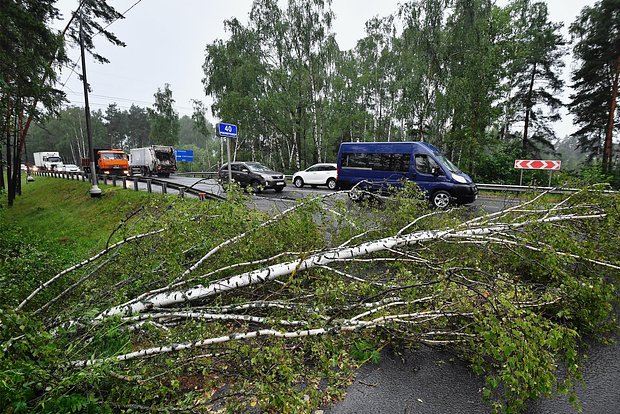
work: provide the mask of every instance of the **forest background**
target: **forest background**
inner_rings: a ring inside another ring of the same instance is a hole
[[[205,98],[212,100],[212,106],[196,99],[192,117],[178,114],[170,84],[155,90],[153,107],[131,106],[128,110],[111,103],[105,110],[91,111],[94,147],[127,149],[158,143],[194,150],[195,162],[181,166],[183,170],[212,170],[222,163],[222,143],[216,138],[208,115],[239,126],[239,138],[235,143],[235,158],[261,161],[288,174],[317,162],[333,162],[341,141],[384,141],[425,140],[437,146],[479,182],[515,183],[519,172],[513,168],[515,158],[562,159],[564,171],[578,172],[585,168],[608,181],[618,183],[618,149],[613,138],[618,133],[617,80],[620,69],[620,0],[603,0],[584,8],[569,28],[570,40],[561,35],[562,24],[550,21],[546,2],[515,0],[501,6],[490,0],[425,0],[403,3],[392,15],[367,21],[366,34],[352,50],[340,50],[332,28],[334,17],[329,0],[290,1],[285,9],[273,0],[256,0],[246,22],[233,18],[223,22],[230,37],[206,44],[203,81]],[[61,108],[63,95],[57,88],[55,73],[42,81],[49,88],[51,99],[39,101],[32,128],[23,128],[29,107],[41,91],[22,92],[10,76],[6,70],[0,95],[7,164],[32,161],[32,152],[56,150],[69,162],[77,163],[88,152],[83,107]],[[552,124],[560,118],[560,108],[567,107],[579,129],[568,137],[557,137]],[[92,36],[109,33],[113,42],[123,43],[95,22],[105,17],[93,15],[93,26],[86,25],[84,34],[93,54]],[[575,61],[569,85],[563,81],[564,56],[571,47]],[[78,41],[75,27],[58,40],[64,46]],[[59,34],[49,27],[54,13],[42,14],[41,22],[54,36]],[[56,72],[68,64],[58,52]],[[564,103],[560,97],[568,86],[574,91]],[[9,157],[13,145],[20,157]],[[46,1],[51,11],[56,2]],[[30,2],[15,2],[17,8]],[[121,17],[110,15],[110,22]]]

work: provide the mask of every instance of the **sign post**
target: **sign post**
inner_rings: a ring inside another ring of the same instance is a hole
[[[227,137],[227,151],[228,173],[228,187],[230,188],[232,181],[231,158],[231,140],[237,138],[237,126],[233,124],[221,123],[216,123],[216,135],[219,137]]]
[[[559,171],[561,167],[561,160],[515,160],[514,169],[521,169],[520,180],[519,185],[522,185],[523,169],[545,170],[549,170],[549,188],[551,185],[551,180],[553,171]]]

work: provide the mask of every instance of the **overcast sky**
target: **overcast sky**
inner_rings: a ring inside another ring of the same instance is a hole
[[[224,30],[223,21],[236,16],[243,24],[247,22],[252,0],[112,0],[108,2],[122,13],[129,9],[124,20],[120,20],[111,25],[109,29],[128,45],[124,48],[110,46],[100,35],[95,38],[97,51],[109,59],[111,63],[102,65],[87,58],[87,76],[92,90],[89,98],[91,110],[104,109],[111,103],[117,103],[119,108],[128,109],[132,103],[142,107],[153,106],[155,92],[166,84],[170,84],[176,108],[180,115],[191,115],[192,110],[191,99],[198,99],[210,105],[211,100],[205,97],[201,80],[204,76],[202,69],[206,45],[218,39],[227,39],[228,35]],[[402,0],[332,0],[332,8],[336,17],[332,27],[341,50],[353,48],[358,40],[364,36],[364,26],[366,21],[375,16],[383,17],[395,12]],[[563,33],[568,36],[567,28],[585,5],[592,5],[594,0],[548,0],[551,21],[565,23]],[[84,106],[82,87],[76,74],[66,69],[59,79],[71,105]],[[80,0],[59,0],[58,5],[66,20]],[[566,115],[564,121],[555,125],[559,138],[569,134],[575,129]],[[73,50],[68,53],[75,63],[79,58],[79,50]],[[568,79],[568,65],[565,69],[565,78]],[[63,26],[64,22],[58,22],[58,28]],[[281,7],[287,3],[280,0]]]

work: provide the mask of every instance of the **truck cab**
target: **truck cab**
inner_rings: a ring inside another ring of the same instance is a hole
[[[129,166],[128,155],[121,149],[95,149],[95,166],[97,174],[116,175],[129,175]],[[90,172],[91,166],[91,162],[89,158],[83,158],[81,161],[81,165],[85,172]]]
[[[61,170],[64,165],[62,158],[58,152],[35,152],[33,154],[35,167],[39,170],[44,171],[57,171]]]

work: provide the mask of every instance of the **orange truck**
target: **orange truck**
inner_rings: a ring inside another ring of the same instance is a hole
[[[95,165],[97,174],[122,175],[129,175],[129,156],[121,149],[95,149]],[[81,165],[84,171],[88,173],[90,172],[91,164],[90,158],[81,158]]]

